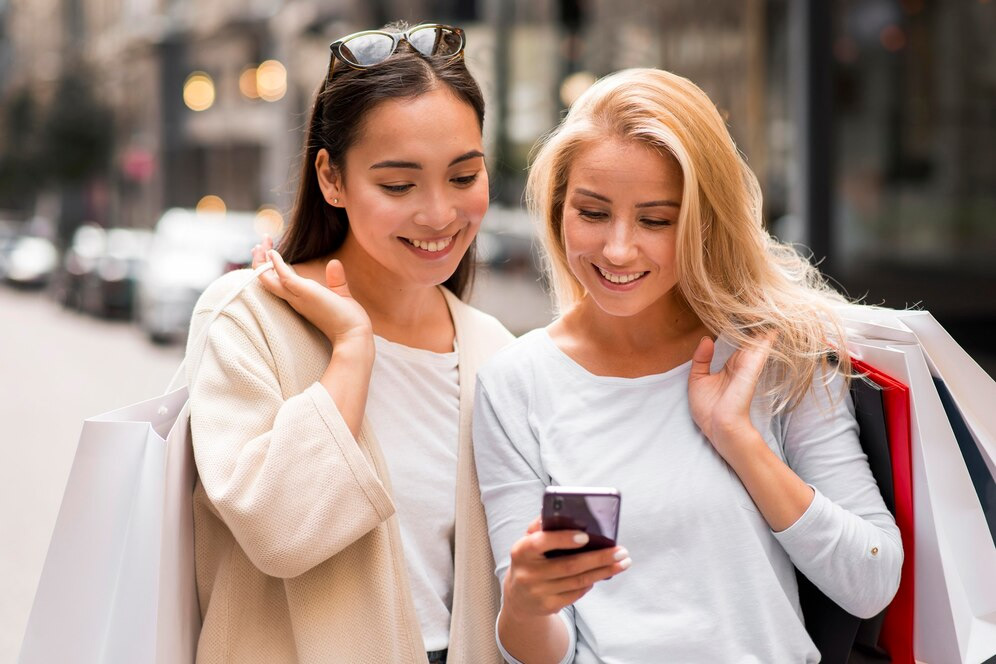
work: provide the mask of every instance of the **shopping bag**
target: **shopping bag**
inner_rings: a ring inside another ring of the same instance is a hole
[[[972,359],[927,311],[901,312],[899,320],[915,333],[925,352],[932,374],[944,381],[958,410],[964,418],[991,477],[996,475],[996,392],[996,382]]]
[[[845,320],[850,334],[848,348],[851,354],[907,385],[910,389],[915,536],[915,597],[914,652],[917,660],[930,663],[963,662],[978,664],[996,655],[996,552],[981,505],[937,389],[928,360],[916,334],[900,319],[903,312],[875,311],[874,316]],[[877,328],[885,339],[861,337]]]
[[[821,662],[828,664],[891,662],[895,664],[913,664],[913,513],[910,456],[909,397],[907,387],[852,357],[853,368],[865,375],[852,381],[851,393],[859,426],[859,440],[887,507],[896,518],[905,550],[901,582],[895,597],[885,611],[873,618],[863,620],[851,614],[824,595],[804,576],[797,572],[800,599],[807,630],[821,654]]]
[[[272,265],[268,263],[254,270],[215,310],[163,395],[88,419],[84,423],[20,651],[20,664],[85,663],[133,663],[181,664],[193,662],[201,624],[194,575],[192,496],[196,475],[190,437],[187,387],[172,388],[183,374],[188,359],[195,375],[206,344],[208,327],[241,291]]]
[[[867,417],[861,417],[861,400],[855,399],[855,405],[862,428],[872,428],[877,437],[884,437],[885,446],[863,444],[874,475],[882,488],[887,506],[894,515],[904,548],[904,556],[900,584],[896,594],[879,621],[865,621],[858,636],[858,641],[869,648],[876,645],[890,655],[893,664],[912,664],[914,659],[913,646],[915,582],[915,531],[911,457],[910,400],[908,387],[878,369],[853,358],[854,369],[864,374],[864,379],[879,387],[882,421],[876,422]]]
[[[194,464],[189,452],[186,411],[187,391],[186,386],[163,396],[85,420],[19,656],[22,664],[61,662],[156,662],[157,646],[162,645],[163,662],[192,662],[200,620],[193,575],[192,513],[190,502],[194,480]],[[160,602],[163,606],[163,639],[158,634]]]

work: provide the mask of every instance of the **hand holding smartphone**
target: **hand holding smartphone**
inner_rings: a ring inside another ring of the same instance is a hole
[[[550,558],[607,548],[615,546],[617,537],[621,496],[618,490],[605,487],[585,487],[551,486],[546,488],[544,495],[541,516],[542,527],[543,531],[568,530],[579,530],[588,534],[590,540],[584,546],[574,549],[558,549],[545,552],[545,557]]]

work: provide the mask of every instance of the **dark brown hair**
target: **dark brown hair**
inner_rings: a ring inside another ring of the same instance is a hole
[[[326,148],[332,166],[343,172],[346,152],[356,142],[365,119],[376,105],[386,100],[412,98],[443,86],[472,107],[483,130],[484,102],[480,88],[467,69],[462,56],[448,59],[423,56],[403,41],[388,60],[366,69],[353,69],[336,60],[331,82],[324,81],[316,96],[305,139],[305,149],[296,199],[288,230],[280,243],[281,254],[288,263],[297,263],[327,255],[341,247],[350,226],[345,209],[331,206],[323,197],[314,168],[318,152]],[[473,278],[476,240],[468,249],[457,269],[443,284],[459,297],[466,296]],[[403,24],[390,24],[385,30],[405,30]]]

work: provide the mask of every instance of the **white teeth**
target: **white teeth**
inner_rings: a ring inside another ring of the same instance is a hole
[[[420,240],[406,238],[407,241],[414,246],[420,249],[432,252],[436,252],[441,251],[450,245],[453,240],[453,236],[441,240],[428,242]]]
[[[620,284],[624,284],[629,283],[645,275],[647,272],[630,273],[632,274],[621,275],[608,272],[599,267],[598,268],[599,271],[605,279],[613,283]]]

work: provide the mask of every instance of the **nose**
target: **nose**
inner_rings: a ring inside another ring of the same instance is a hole
[[[614,265],[624,266],[637,258],[638,251],[632,226],[627,220],[615,218],[606,226],[606,235],[602,251],[604,258]]]
[[[420,225],[439,231],[449,227],[458,217],[457,207],[454,200],[444,191],[437,189],[428,193],[423,209],[416,215],[415,222]]]

